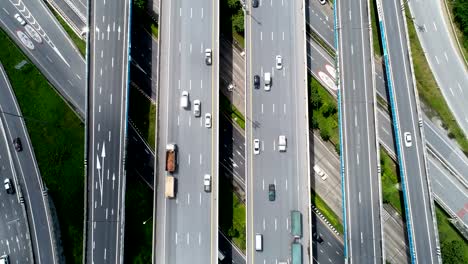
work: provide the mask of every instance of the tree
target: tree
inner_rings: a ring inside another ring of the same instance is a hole
[[[232,10],[235,10],[240,8],[241,7],[240,2],[239,0],[227,0],[228,7]]]
[[[146,5],[147,1],[148,0],[134,0],[133,2],[135,6],[139,8],[140,9],[144,9]]]
[[[231,19],[233,28],[237,33],[242,34],[244,33],[244,19],[243,12],[242,10],[238,10],[238,12],[234,15],[233,15]]]
[[[323,127],[322,129],[321,127],[320,134],[321,137],[324,141],[328,141],[330,138],[330,134],[328,128]]]
[[[336,107],[332,104],[327,104],[323,106],[324,110],[323,108],[323,113],[324,117],[328,117],[336,113],[337,111]]]
[[[455,240],[453,241],[447,242],[442,244],[442,249],[441,249],[443,261],[445,263],[456,264],[460,264],[467,263],[468,261],[465,257],[464,252],[463,242]]]
[[[311,88],[310,93],[310,101],[312,108],[312,109],[316,110],[320,108],[322,105],[322,101],[320,95],[316,86],[315,86],[313,81],[311,81],[310,84]]]
[[[312,114],[311,117],[311,125],[312,129],[318,129],[318,122],[316,118],[316,115]]]

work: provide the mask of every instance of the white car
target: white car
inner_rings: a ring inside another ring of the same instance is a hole
[[[189,93],[187,91],[183,91],[181,97],[180,102],[181,108],[187,109],[189,105]]]
[[[194,100],[194,116],[196,117],[200,117],[201,115],[201,104],[200,100]]]
[[[210,113],[206,113],[205,116],[205,127],[207,128],[211,128],[212,122],[212,117]]]
[[[254,139],[254,154],[257,155],[260,153],[260,143],[259,139]]]
[[[328,176],[318,165],[314,165],[314,167],[313,168],[316,174],[321,177],[322,180],[326,180],[328,177]]]
[[[4,187],[7,193],[11,194],[15,191],[13,191],[13,187],[10,179],[8,178],[7,177],[4,181]]]
[[[281,70],[283,66],[282,65],[282,59],[281,55],[277,55],[276,58],[276,68],[277,70]]]
[[[204,177],[204,191],[207,192],[211,192],[211,176],[209,174],[205,174]]]
[[[404,142],[406,147],[411,147],[412,145],[412,137],[410,132],[405,132],[404,135]]]
[[[14,17],[21,26],[27,25],[26,24],[26,22],[18,13],[14,15]]]
[[[212,63],[212,50],[210,49],[206,49],[205,52],[205,61],[206,65],[211,65]]]

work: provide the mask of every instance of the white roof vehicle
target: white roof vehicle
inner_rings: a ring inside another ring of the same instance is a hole
[[[212,122],[212,117],[210,113],[206,113],[205,116],[205,127],[207,128],[211,128]]]
[[[259,139],[254,139],[254,154],[257,155],[260,153],[260,144]]]
[[[326,180],[328,177],[328,176],[318,165],[314,165],[314,167],[313,168],[316,174],[321,177],[322,180]]]
[[[280,135],[278,139],[278,150],[281,152],[286,152],[287,145],[287,141],[286,136],[282,135]]]
[[[201,109],[201,104],[200,100],[194,100],[194,113],[195,117],[199,117],[201,116],[201,112],[200,107]]]
[[[412,145],[412,137],[410,132],[405,132],[404,135],[404,142],[406,147],[411,147]]]
[[[20,16],[21,15],[17,13],[17,14],[14,15],[14,17],[21,26],[22,26],[26,25],[26,21]]]
[[[276,58],[276,68],[277,70],[281,70],[282,68],[282,59],[281,55],[277,55]]]
[[[209,174],[205,174],[204,177],[204,191],[207,192],[211,192],[211,176]]]

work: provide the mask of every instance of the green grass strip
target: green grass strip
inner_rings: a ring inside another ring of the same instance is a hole
[[[244,130],[245,130],[245,119],[241,112],[234,106],[224,94],[220,93],[220,107],[221,111],[227,114],[233,120]]]
[[[417,88],[421,99],[424,103],[432,109],[431,113],[426,113],[431,117],[436,116],[441,119],[444,128],[448,130],[449,132],[448,136],[455,139],[460,146],[463,152],[468,156],[468,139],[458,124],[448,106],[437,84],[426,59],[424,52],[419,42],[419,40],[407,5],[406,6],[406,14],[408,26],[408,31],[411,49]]]
[[[370,0],[371,22],[373,38],[373,44],[374,54],[380,57],[384,56],[383,55],[383,51],[381,43],[379,29],[377,24],[378,22],[376,0]]]
[[[402,194],[400,190],[400,180],[397,173],[398,171],[397,165],[390,157],[385,151],[381,150],[380,154],[381,174],[383,203],[388,203],[394,207],[398,211],[400,215],[402,215],[403,209],[402,204],[403,206]]]
[[[0,29],[0,60],[3,64],[12,85],[24,118],[43,180],[49,191],[49,196],[53,199],[60,224],[62,244],[66,263],[82,263],[83,223],[83,207],[84,169],[83,165],[84,149],[84,129],[83,125],[76,115],[72,112],[39,71],[24,55],[4,32]],[[29,62],[18,71],[13,67],[24,60]]]
[[[219,193],[224,195],[219,195],[219,226],[221,230],[227,237],[231,239],[236,246],[245,252],[246,248],[246,207],[238,197],[233,191],[233,187],[229,181],[226,177],[222,176],[219,183]]]
[[[342,223],[338,216],[335,213],[325,202],[318,194],[316,194],[314,190],[311,190],[311,200],[312,204],[316,207],[329,222],[341,235],[344,231]]]
[[[468,263],[468,244],[463,237],[449,221],[450,217],[438,206],[435,206],[439,236],[443,263],[458,264],[463,264]]]
[[[86,42],[77,35],[71,28],[55,10],[48,3],[47,5],[50,10],[54,15],[61,25],[73,42],[80,52],[83,57],[86,55]]]

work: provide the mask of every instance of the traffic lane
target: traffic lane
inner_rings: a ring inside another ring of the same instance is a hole
[[[344,251],[341,235],[336,234],[330,230],[329,226],[323,222],[323,219],[318,216],[314,213],[311,214],[312,218],[312,245],[313,259],[314,263],[344,263]]]
[[[201,118],[193,118],[192,107],[188,110],[181,109],[178,104],[171,104],[170,111],[179,121],[171,123],[169,131],[176,131],[169,140],[179,143],[179,165],[177,173],[178,177],[178,206],[169,208],[168,211],[170,215],[168,219],[179,219],[176,224],[170,226],[170,237],[175,233],[184,237],[184,242],[177,246],[168,250],[170,259],[182,263],[188,262],[190,255],[196,262],[209,263],[211,244],[206,242],[211,241],[210,232],[211,225],[205,225],[211,221],[209,212],[211,207],[210,194],[203,193],[203,175],[209,172],[212,165],[209,158],[212,129],[205,128]],[[171,90],[171,97],[178,102],[183,89],[191,93],[190,100],[202,99],[202,113],[212,112],[211,101],[211,87],[207,84],[210,76],[211,66],[204,65],[203,52],[201,48],[211,44],[202,43],[203,33],[191,31],[188,17],[192,15],[196,18],[201,12],[201,8],[193,8],[193,6],[185,6],[181,2],[181,7],[173,9],[180,11],[182,19],[178,20],[180,25],[176,24],[174,28],[179,28],[180,35],[176,34],[171,42],[176,43],[174,51],[181,53],[173,57],[171,69],[172,81],[177,84],[172,87],[178,87],[177,82],[181,80],[181,88]],[[200,203],[200,207],[182,206],[191,203]],[[193,216],[184,220],[176,217],[182,215],[188,215]],[[194,252],[184,256],[180,252]],[[209,9],[205,8],[205,15],[210,14]],[[193,137],[201,139],[197,141],[192,141]],[[179,242],[171,238],[171,243]],[[177,43],[180,43],[180,50],[177,49]],[[194,35],[188,40],[184,37]],[[183,175],[193,175],[191,178]],[[205,85],[200,84],[202,79]],[[203,144],[208,141],[210,144]],[[200,69],[195,71],[192,69]]]
[[[305,12],[307,24],[320,36],[322,40],[326,42],[330,47],[334,48],[334,21],[333,12],[329,3],[324,4],[326,5],[321,5],[318,0],[306,0],[307,7]]]
[[[17,117],[22,116],[11,86],[10,86],[3,68],[0,64],[0,72],[2,77],[0,82],[5,89],[0,89],[0,109],[2,113],[2,117],[5,122],[4,125],[9,142],[6,144],[12,144],[13,138],[20,137],[23,144],[23,149],[22,153],[14,152],[11,153],[14,160],[16,172],[17,187],[21,189],[26,204],[30,207],[26,212],[30,222],[30,233],[28,236],[33,244],[27,247],[33,246],[33,249],[29,248],[30,252],[36,256],[36,260],[40,263],[44,263],[46,261],[55,260],[55,255],[53,252],[53,242],[50,228],[52,228],[47,215],[48,204],[45,200],[42,192],[43,190],[42,180],[32,149],[30,141],[23,119]],[[50,243],[38,243],[38,240],[47,241]],[[11,113],[14,115],[4,114],[6,113]]]
[[[65,16],[66,19],[68,24],[72,27],[76,28],[80,34],[87,27],[86,8],[82,11],[83,10],[78,10],[75,5],[71,4],[70,5],[70,1],[64,0],[52,0],[53,6],[54,4],[54,8],[58,9],[60,15]]]
[[[468,214],[466,214],[465,208],[468,201],[468,195],[466,191],[466,187],[461,184],[458,180],[453,177],[443,177],[444,169],[443,170],[444,165],[436,158],[432,154],[428,154],[428,167],[431,172],[433,178],[431,178],[431,185],[435,198],[443,207],[450,207],[446,209],[453,211],[451,213],[458,216],[464,223],[468,223]]]
[[[219,263],[245,264],[246,262],[245,256],[243,254],[231,241],[229,241],[227,237],[223,234],[221,230],[218,231],[219,243],[219,249],[225,257],[225,259],[221,261],[220,259]]]
[[[11,15],[0,18],[2,26],[11,38],[17,43],[19,48],[27,55],[54,86],[59,88],[62,95],[79,113],[84,113],[84,90],[79,89],[84,86],[84,67],[82,71],[74,71],[66,66],[67,62],[63,60],[45,43],[39,44],[30,39],[29,41],[33,43],[34,47],[33,51],[25,45],[18,37],[18,32],[26,32],[24,28],[19,25]],[[79,63],[83,65],[82,62]]]
[[[468,134],[468,117],[466,103],[468,100],[468,94],[462,87],[468,83],[468,73],[461,57],[450,33],[445,18],[445,8],[440,1],[428,1],[426,5],[422,5],[417,2],[408,4],[410,8],[421,44],[424,50],[431,69],[443,94],[445,99],[456,119],[466,134]]]
[[[434,229],[431,211],[431,203],[428,191],[427,175],[424,166],[423,152],[420,131],[417,124],[418,120],[414,90],[412,86],[409,61],[407,61],[406,51],[407,52],[405,31],[401,29],[404,25],[400,7],[394,3],[389,3],[383,2],[383,9],[388,10],[386,14],[384,23],[386,28],[387,36],[394,36],[387,38],[388,47],[392,52],[389,51],[389,57],[392,65],[400,65],[397,67],[393,67],[393,77],[394,87],[404,87],[404,89],[395,90],[396,113],[399,119],[401,147],[403,166],[405,171],[406,191],[406,198],[409,204],[409,210],[412,230],[415,256],[419,261],[425,261],[429,263],[433,263],[437,261]],[[414,138],[413,147],[404,147],[403,142],[403,133],[410,132]],[[399,113],[405,113],[404,116]]]
[[[444,131],[431,122],[426,115],[424,118],[424,131],[426,139],[426,143],[433,152],[437,153],[438,156],[445,160],[449,161],[450,169],[454,171],[458,177],[464,181],[465,185],[468,183],[468,160],[461,150],[452,141],[447,138],[443,136],[445,133]]]
[[[3,146],[0,150],[0,162],[2,181],[9,178],[15,190],[15,194],[8,194],[3,187],[0,191],[0,198],[2,201],[2,205],[0,208],[0,213],[2,216],[2,221],[0,221],[0,241],[2,241],[0,248],[0,251],[8,254],[11,261],[15,261],[21,263],[33,263],[30,258],[33,254],[30,241],[31,234],[27,232],[27,224],[22,206],[19,204],[19,200],[17,196],[19,183],[17,184],[16,178],[13,175],[12,161],[10,161],[8,152],[14,150],[10,142],[5,142],[5,138],[2,131],[0,134],[0,140]]]

